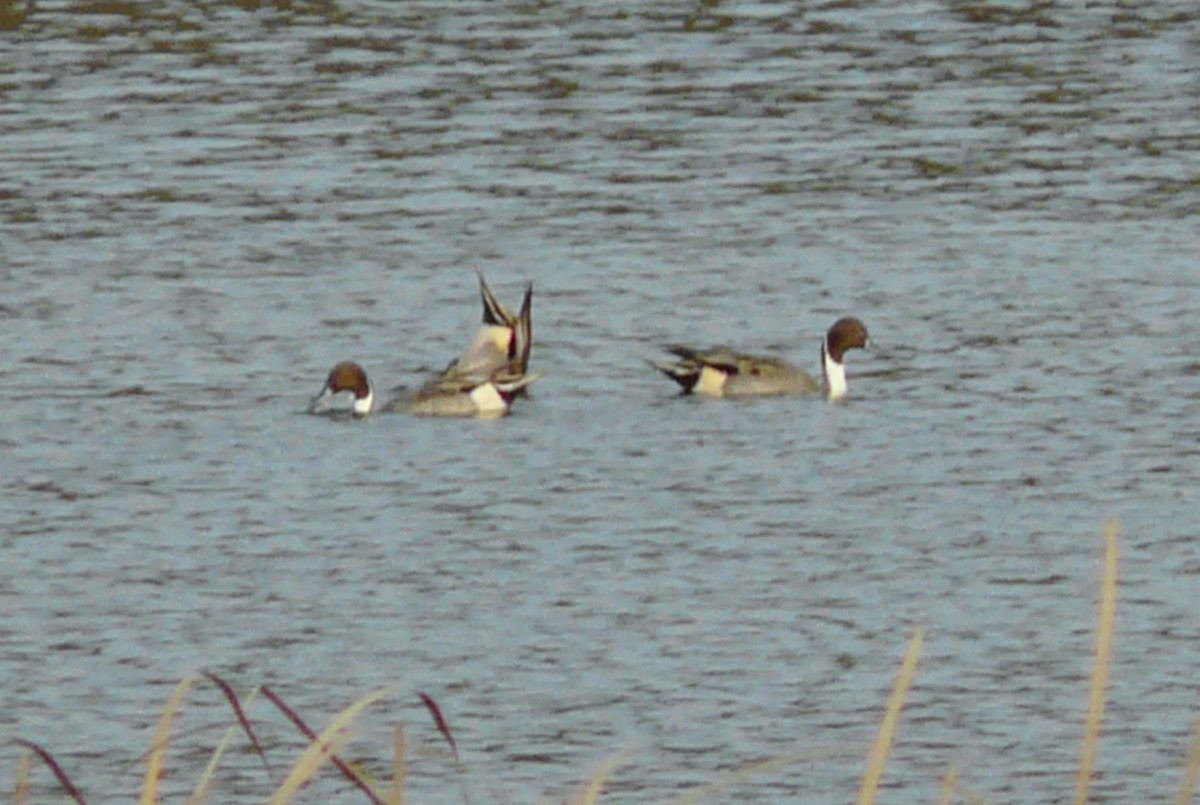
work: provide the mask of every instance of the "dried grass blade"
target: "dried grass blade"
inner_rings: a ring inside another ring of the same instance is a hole
[[[954,796],[957,795],[970,805],[989,805],[988,801],[981,795],[974,791],[965,787],[959,782],[957,768],[951,764],[943,778],[941,796],[939,800],[940,805],[949,805],[952,801]]]
[[[606,759],[593,775],[584,789],[575,797],[569,801],[569,805],[595,805],[604,787],[615,768],[624,760],[625,752],[618,752]]]
[[[337,753],[350,739],[348,728],[350,724],[364,708],[384,698],[387,694],[386,689],[379,689],[357,700],[338,714],[315,740],[311,741],[276,792],[271,801],[272,805],[283,805],[307,782],[311,779],[325,762],[334,759]],[[343,773],[349,772],[352,780],[357,781],[378,805],[386,805],[359,776],[354,774],[346,767]]]
[[[185,805],[197,805],[204,801],[209,786],[222,758],[229,746],[239,733],[239,729],[231,726],[226,730],[222,739],[218,744],[191,796],[185,801]],[[258,693],[257,687],[247,698],[247,703],[252,702]],[[271,771],[268,767],[268,776]]]
[[[1189,750],[1185,772],[1181,787],[1176,799],[1176,805],[1187,805],[1191,803],[1197,780],[1200,776],[1200,718],[1193,723],[1193,738]]]
[[[316,738],[316,734],[292,708],[288,705],[267,685],[262,685],[259,690],[265,698],[273,704],[292,722],[295,727],[311,741]]]
[[[1083,805],[1087,800],[1094,768],[1100,728],[1103,715],[1112,648],[1112,639],[1115,619],[1117,575],[1117,521],[1109,521],[1105,528],[1104,572],[1102,582],[1099,617],[1097,628],[1091,687],[1078,775],[1074,801],[1075,805]]]
[[[319,771],[321,766],[343,748],[350,740],[352,736],[348,731],[335,732],[328,739],[322,738],[310,743],[279,787],[270,801],[270,805],[284,805]]]
[[[942,779],[941,793],[939,799],[939,805],[950,805],[954,795],[957,781],[957,769],[952,763],[948,768]]]
[[[432,697],[418,690],[417,694],[431,715],[437,728],[447,742],[451,747],[456,763],[460,763],[459,755],[457,749],[456,743],[450,730],[438,706]]]
[[[874,744],[871,750],[861,786],[858,801],[859,805],[868,805],[872,802],[886,763],[899,714],[914,676],[923,642],[924,627],[918,627],[913,633],[905,659],[895,681],[891,695]]]
[[[205,671],[203,675],[218,686],[233,710],[238,721],[253,747],[255,752],[261,760],[269,780],[274,777],[267,757],[258,740],[251,724],[246,716],[237,694],[227,682],[214,673]]]
[[[263,695],[285,715],[310,742],[316,740],[316,734],[295,711],[267,686],[263,685],[260,689]],[[371,798],[373,802],[382,802],[369,783],[361,778],[351,767],[335,755],[332,759],[332,763],[342,774]]]
[[[81,805],[88,805],[79,789],[75,787],[66,773],[50,753],[43,749],[32,741],[18,738],[13,741],[19,746],[23,746],[37,756],[46,766],[58,781],[66,795]],[[24,765],[27,777],[29,768],[28,756],[26,756]]]
[[[156,727],[151,750],[148,755],[147,764],[140,801],[141,805],[152,805],[158,801],[158,785],[162,767],[162,757],[169,742],[170,728],[184,695],[199,678],[194,675],[182,680],[176,687],[167,703]]]
[[[86,805],[86,802],[79,790],[73,785],[61,767],[51,754],[40,746],[32,742],[17,738],[14,742],[34,752],[52,772],[67,795],[80,805]]]
[[[388,805],[403,805],[403,791],[406,768],[405,763],[405,741],[402,724],[397,722],[393,732],[393,757],[392,780],[389,788]]]
[[[14,805],[27,805],[30,792],[29,776],[31,768],[31,761],[32,751],[27,749],[19,756],[14,787],[13,800]]]
[[[860,755],[863,747],[856,745],[852,746],[846,745],[803,750],[748,763],[712,782],[694,786],[678,797],[669,801],[669,805],[689,805],[703,801],[712,795],[730,787],[756,774],[766,773],[798,762],[819,760]]]
[[[270,687],[264,685],[258,689],[268,701],[276,707],[310,741],[317,741],[317,736],[296,711],[289,707]],[[335,754],[329,757],[335,768],[339,771],[376,805],[386,805],[384,800],[369,782],[363,779],[361,775]],[[386,691],[379,690],[361,699],[350,707],[374,696],[381,698],[386,695]],[[373,699],[368,705],[377,700]]]
[[[954,790],[968,805],[989,805],[989,801],[980,794],[970,789],[965,788],[960,784],[956,782]]]

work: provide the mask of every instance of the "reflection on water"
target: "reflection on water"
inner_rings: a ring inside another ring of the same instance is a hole
[[[926,651],[884,783],[929,799],[952,761],[968,785],[997,800],[1046,801],[1070,789],[1084,710],[1103,519],[1124,522],[1117,649],[1096,796],[1132,802],[1175,790],[1197,695],[1195,488],[1200,398],[1196,391],[1197,11],[1186,3],[1077,8],[954,3],[798,8],[788,4],[283,4],[17,6],[1,18],[4,160],[0,178],[7,410],[0,424],[4,730],[52,749],[88,794],[123,796],[137,785],[129,769],[175,679],[207,667],[246,687],[266,680],[316,724],[369,688],[391,683],[401,695],[363,725],[362,753],[382,765],[395,719],[410,730],[414,800],[459,798],[456,775],[412,690],[435,694],[455,729],[475,799],[526,801],[558,793],[614,750],[630,750],[606,800],[656,801],[747,762],[794,751],[846,753],[750,777],[730,799],[846,801],[911,627],[927,625]],[[392,417],[337,424],[299,414],[332,363],[354,357],[386,388],[445,365],[478,321],[474,268],[484,268],[502,299],[535,281],[534,366],[547,374],[507,421],[459,423]],[[668,341],[721,342],[785,354],[815,372],[819,333],[845,312],[863,317],[879,347],[851,361],[851,399],[834,407],[812,399],[717,403],[683,398],[642,362]],[[221,800],[261,799],[262,769],[230,760]],[[216,695],[189,699],[195,727],[228,717]],[[176,768],[200,770],[216,733],[200,731]],[[354,797],[332,779],[317,799]]]

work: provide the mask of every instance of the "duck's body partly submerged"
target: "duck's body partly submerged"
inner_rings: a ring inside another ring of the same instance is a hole
[[[858,318],[839,319],[829,330],[821,344],[821,356],[823,383],[797,367],[777,357],[736,352],[726,347],[719,347],[703,350],[682,346],[670,346],[666,350],[681,359],[675,362],[650,362],[658,369],[680,385],[684,392],[719,397],[808,394],[820,391],[823,384],[829,400],[838,399],[845,395],[847,388],[843,359],[846,350],[868,346],[869,340],[867,330]]]
[[[813,393],[820,390],[820,383],[806,372],[777,357],[742,353],[723,346],[702,350],[674,344],[666,349],[681,359],[674,363],[655,363],[654,365],[678,383],[685,392],[720,397]]]
[[[414,392],[404,394],[389,402],[386,410],[402,410],[421,415],[495,417],[509,413],[513,398],[520,395],[538,376],[527,372],[532,343],[532,283],[527,284],[520,311],[515,315],[496,298],[479,271],[480,293],[483,309],[481,326],[464,351],[441,372]]]
[[[517,372],[512,366],[491,372],[465,372],[454,369],[433,378],[413,393],[401,395],[388,403],[384,410],[403,411],[428,416],[473,417],[491,418],[509,414],[514,397],[540,376]]]
[[[483,312],[482,325],[461,355],[414,392],[401,389],[380,410],[388,412],[407,412],[426,416],[495,417],[509,413],[513,397],[521,394],[539,376],[528,374],[527,369],[532,343],[531,307],[532,303],[532,283],[527,286],[520,312],[515,315],[496,299],[480,272],[479,278]],[[375,395],[364,370],[356,363],[344,360],[333,368],[320,395],[311,402],[309,411],[315,413],[342,412],[364,417],[374,409]]]
[[[491,372],[469,372],[453,369],[434,377],[414,392],[403,393],[389,400],[380,410],[384,412],[406,412],[428,416],[469,417],[491,418],[506,415],[510,410],[513,397],[537,379],[538,375],[520,374],[510,367]],[[314,414],[366,417],[375,410],[375,394],[363,367],[352,361],[342,361],[332,368],[321,391],[310,403],[308,411]]]

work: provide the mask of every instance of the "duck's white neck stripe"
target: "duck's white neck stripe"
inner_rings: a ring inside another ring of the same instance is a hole
[[[821,346],[821,352],[822,366],[828,400],[836,400],[842,398],[847,393],[847,384],[844,366],[829,355],[826,343],[823,338]]]
[[[353,410],[356,415],[364,416],[370,413],[372,409],[374,400],[374,394],[373,389],[368,383],[368,394],[361,398],[354,399],[353,404]]]

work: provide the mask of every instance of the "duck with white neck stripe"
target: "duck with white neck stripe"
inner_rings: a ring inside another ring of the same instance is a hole
[[[716,397],[732,397],[799,394],[812,394],[824,389],[827,399],[840,400],[848,391],[843,357],[848,350],[870,346],[866,326],[856,318],[846,317],[835,322],[821,342],[822,382],[784,360],[777,357],[736,352],[726,347],[715,347],[705,351],[675,344],[666,350],[681,359],[674,362],[649,361],[653,366],[679,384],[685,394],[697,394]]]

